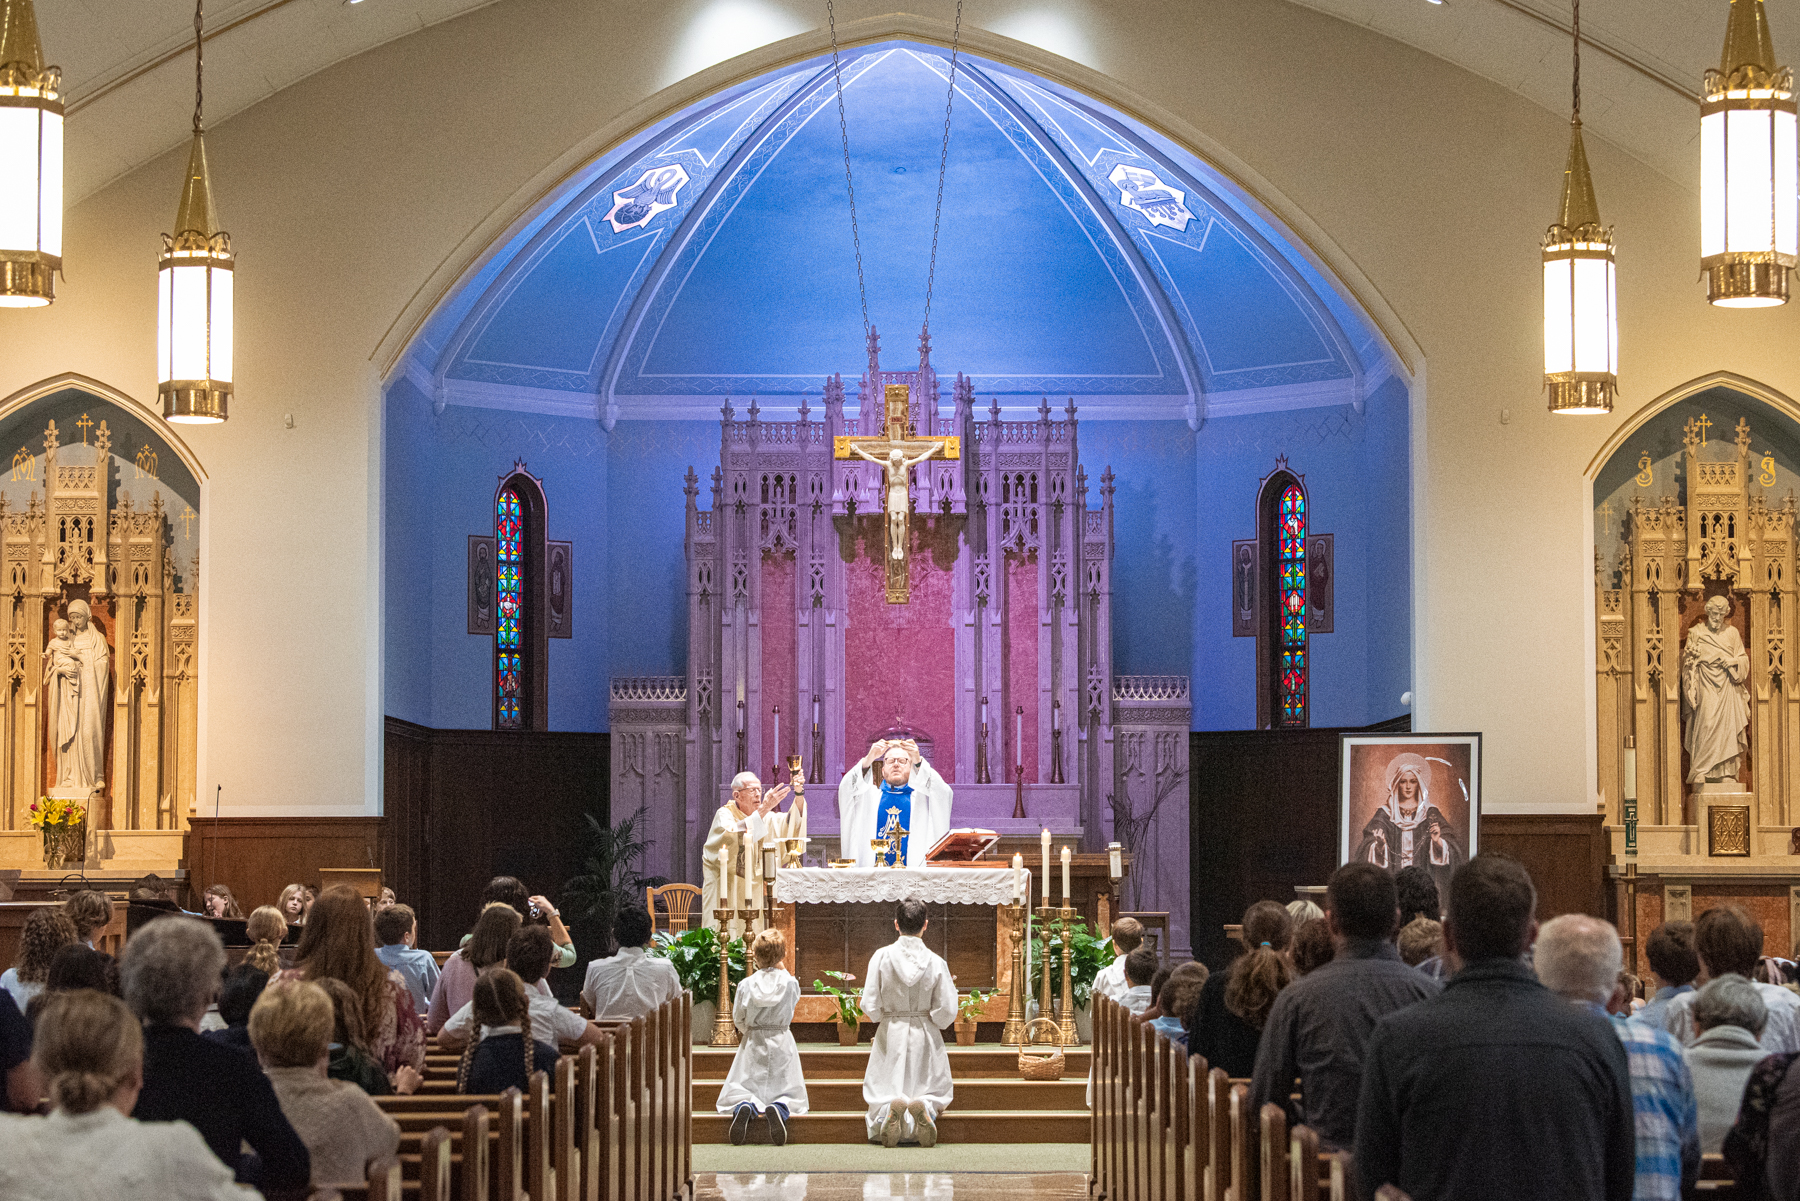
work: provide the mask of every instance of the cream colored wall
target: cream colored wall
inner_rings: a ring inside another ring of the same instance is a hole
[[[1584,466],[1630,409],[1685,380],[1722,367],[1800,395],[1795,313],[1712,311],[1695,281],[1695,184],[1661,177],[1602,143],[1588,144],[1603,212],[1619,229],[1624,403],[1615,419],[1550,419],[1540,398],[1537,242],[1554,209],[1567,123],[1441,61],[1279,0],[1171,0],[1133,4],[994,0],[966,11],[965,45],[1079,86],[1187,143],[1251,187],[1359,296],[1415,371],[1415,719],[1420,728],[1484,731],[1489,810],[1583,810],[1592,804],[1591,573]],[[204,701],[201,794],[223,783],[227,812],[376,812],[381,751],[379,606],[408,621],[406,581],[380,582],[380,381],[434,302],[565,173],[613,140],[727,82],[824,49],[821,7],[810,0],[684,0],[634,5],[574,0],[509,0],[341,63],[229,121],[209,136],[217,198],[240,255],[235,416],[188,439],[211,475],[202,584]],[[0,395],[71,369],[153,401],[154,254],[174,204],[181,163],[170,155],[85,201],[69,214],[64,295],[49,312],[0,312]],[[843,0],[839,35],[948,39],[951,3],[919,2],[916,16],[881,17],[885,4]]]

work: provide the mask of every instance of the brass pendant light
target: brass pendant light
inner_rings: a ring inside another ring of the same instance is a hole
[[[1603,414],[1611,412],[1617,388],[1618,346],[1614,245],[1611,227],[1602,227],[1583,141],[1580,117],[1579,2],[1574,4],[1574,51],[1571,136],[1558,215],[1542,240],[1544,303],[1544,375],[1550,412],[1561,414]]]
[[[203,137],[203,6],[197,3],[195,19],[196,53],[196,98],[191,149],[173,234],[164,234],[158,274],[158,378],[164,418],[174,422],[199,424],[225,422],[232,389],[233,284],[234,259],[229,235],[219,229],[210,187]]]
[[[60,68],[45,66],[32,0],[0,0],[0,307],[40,307],[53,303],[56,277],[61,268],[63,211],[63,101]]]
[[[1702,223],[1702,268],[1707,277],[1709,302],[1726,307],[1764,307],[1785,304],[1800,242],[1800,157],[1796,145],[1796,105],[1791,70],[1776,63],[1762,0],[1732,0],[1720,68],[1705,72],[1701,114]]]

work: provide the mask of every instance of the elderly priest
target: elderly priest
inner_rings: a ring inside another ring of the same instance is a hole
[[[927,853],[950,831],[952,787],[921,757],[916,741],[876,741],[841,780],[838,796],[842,859],[854,859],[858,867],[876,867],[875,839],[893,839],[893,847],[882,855],[883,866],[925,867]]]

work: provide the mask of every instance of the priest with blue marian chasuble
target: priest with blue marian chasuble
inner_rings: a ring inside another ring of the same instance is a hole
[[[838,796],[842,859],[854,859],[857,867],[895,866],[924,867],[929,851],[950,831],[952,787],[920,756],[916,742],[878,740],[841,780]],[[878,864],[873,841],[879,838],[895,840]]]

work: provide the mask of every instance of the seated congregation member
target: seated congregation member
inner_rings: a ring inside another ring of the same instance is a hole
[[[0,1113],[31,1113],[36,1111],[43,1095],[42,1083],[31,1058],[33,1046],[33,1030],[30,1022],[14,1003],[10,994],[0,990]]]
[[[396,1072],[392,1082],[378,1059],[368,1050],[362,1027],[362,1007],[356,994],[343,982],[326,977],[315,982],[327,993],[333,1008],[334,1027],[328,1050],[327,1078],[354,1084],[371,1097],[414,1093],[423,1081],[422,1075],[406,1064]]]
[[[954,1088],[941,1031],[953,1023],[959,1002],[946,962],[926,947],[921,937],[928,923],[925,903],[910,898],[896,906],[896,941],[874,952],[867,969],[860,1003],[869,1020],[879,1023],[867,1065],[863,1087],[868,1137],[890,1149],[911,1140],[926,1148],[936,1145],[936,1119],[953,1100]]]
[[[1366,1197],[1391,1184],[1412,1198],[1513,1201],[1519,1198],[1582,1198],[1623,1201],[1632,1196],[1636,1135],[1626,1051],[1606,1018],[1573,1006],[1544,987],[1521,959],[1535,934],[1536,893],[1526,869],[1509,857],[1486,852],[1458,868],[1451,880],[1444,934],[1447,959],[1459,966],[1439,994],[1378,1021],[1365,1049],[1354,1144],[1354,1167]]]
[[[203,906],[203,916],[210,918],[225,919],[241,919],[245,916],[227,884],[215,883],[205,889],[202,900]]]
[[[482,1095],[495,1094],[510,1088],[525,1089],[533,1071],[553,1072],[560,1054],[556,1045],[543,1037],[547,1032],[534,1021],[534,990],[527,988],[518,975],[506,967],[492,967],[476,980],[470,1006],[474,1037],[466,1042],[458,1074],[458,1093]]]
[[[504,961],[509,940],[522,924],[519,913],[505,902],[492,902],[483,908],[471,933],[456,952],[445,961],[432,994],[425,1024],[428,1033],[436,1035],[452,1015],[470,1002],[475,980],[481,972]]]
[[[798,1051],[790,1027],[800,992],[799,982],[782,966],[786,951],[785,937],[780,930],[766,929],[755,936],[750,952],[756,969],[739,985],[733,1003],[733,1021],[742,1038],[717,1101],[717,1113],[733,1115],[729,1136],[735,1146],[744,1143],[751,1121],[764,1115],[772,1145],[786,1145],[789,1117],[807,1113],[809,1103]]]
[[[47,1085],[52,1108],[47,1117],[0,1116],[0,1197],[47,1201],[88,1201],[93,1198],[155,1198],[159,1201],[255,1201],[257,1193],[233,1182],[232,1175],[189,1123],[175,1121],[135,1121],[130,1117],[143,1081],[145,1032],[121,1000],[92,990],[75,990],[51,996],[37,1026],[34,1060]]]
[[[1335,955],[1335,945],[1327,923],[1321,919],[1300,924],[1294,933],[1291,954],[1296,979],[1303,977],[1332,961]]]
[[[61,908],[46,907],[34,910],[27,916],[20,934],[19,950],[13,965],[0,975],[0,987],[10,993],[19,1010],[24,1011],[32,998],[44,989],[50,964],[57,951],[79,941],[76,926]]]
[[[526,990],[536,1036],[555,1045],[579,1046],[599,1042],[604,1036],[602,1029],[561,1004],[547,989],[544,979],[556,954],[549,931],[545,927],[526,925],[517,930],[508,945],[505,966],[519,978]],[[454,1050],[476,1037],[478,1024],[472,1003],[457,1011],[438,1033],[439,1047]]]
[[[1704,910],[1695,921],[1694,946],[1700,969],[1695,984],[1701,985],[1731,973],[1750,980],[1766,1006],[1768,1020],[1759,1043],[1766,1053],[1800,1051],[1800,994],[1780,986],[1753,979],[1763,948],[1763,930],[1747,910],[1734,904]],[[1683,1043],[1693,1042],[1692,1009],[1696,994],[1691,992],[1671,997],[1661,1013],[1664,1028]]]
[[[1117,1002],[1128,986],[1125,981],[1124,968],[1126,957],[1143,943],[1144,928],[1136,918],[1121,917],[1112,924],[1110,941],[1115,955],[1114,961],[1098,971],[1092,985],[1093,995],[1104,996]]]
[[[1204,985],[1189,1031],[1188,1051],[1205,1057],[1210,1067],[1223,1069],[1234,1079],[1249,1078],[1253,1073],[1263,1026],[1277,996],[1292,980],[1292,968],[1287,956],[1292,941],[1293,923],[1284,906],[1271,900],[1253,903],[1243,915],[1242,936],[1247,948],[1225,972],[1213,974]]]
[[[313,891],[305,885],[294,883],[285,887],[280,894],[275,906],[285,922],[290,925],[304,925],[315,898]]]
[[[396,1153],[400,1135],[399,1125],[353,1084],[327,1078],[328,1049],[334,1026],[332,1002],[320,986],[306,981],[288,980],[272,983],[255,1002],[249,1021],[249,1038],[281,1104],[281,1110],[306,1146],[311,1158],[311,1184],[315,1187],[363,1183],[370,1161]]]
[[[1439,921],[1421,916],[1415,918],[1400,930],[1397,940],[1398,953],[1403,963],[1412,967],[1419,967],[1428,960],[1442,956],[1443,950],[1442,925]]]
[[[1722,1153],[1743,1198],[1793,1201],[1800,1196],[1800,1071],[1793,1070],[1800,1053],[1791,1052],[1768,1055],[1751,1072],[1736,1121],[1723,1142]]]
[[[132,1115],[144,1121],[186,1121],[194,1125],[218,1158],[242,1180],[271,1190],[305,1187],[311,1175],[308,1152],[281,1111],[271,1086],[252,1056],[201,1037],[196,1029],[219,984],[226,957],[218,935],[204,921],[168,915],[145,924],[127,943],[121,965],[126,1003],[144,1024],[143,1083]],[[242,1154],[246,1142],[253,1155]]]
[[[94,940],[112,921],[114,914],[114,906],[107,894],[97,889],[83,889],[72,894],[64,903],[63,910],[75,926],[77,939],[89,948],[93,947]]]
[[[1726,1133],[1736,1121],[1751,1072],[1766,1055],[1759,1042],[1767,1021],[1767,1008],[1750,981],[1729,974],[1712,981],[1699,990],[1691,1006],[1696,1039],[1684,1050],[1699,1108],[1700,1149],[1703,1154],[1719,1154]]]
[[[614,919],[614,934],[620,949],[611,957],[590,962],[580,994],[584,1010],[598,1021],[628,1020],[648,1014],[662,1004],[679,996],[682,990],[676,970],[664,957],[648,955],[653,927],[649,912],[636,906],[623,908]]]
[[[1645,942],[1645,953],[1650,969],[1651,995],[1635,1016],[1667,1030],[1663,1015],[1673,997],[1696,991],[1694,983],[1700,972],[1699,960],[1694,950],[1694,926],[1690,921],[1666,922],[1651,932]]]
[[[1632,1196],[1639,1201],[1677,1201],[1688,1195],[1698,1177],[1700,1152],[1696,1102],[1692,1079],[1677,1042],[1665,1032],[1630,1018],[1628,995],[1619,980],[1623,949],[1612,924],[1587,915],[1569,914],[1552,919],[1542,926],[1532,957],[1541,983],[1587,1012],[1611,1016],[1614,1030],[1626,1050],[1635,1118],[1635,1174]]]
[[[379,895],[373,902],[371,906],[372,912],[378,914],[384,910],[398,903],[396,895],[392,888],[384,886]]]
[[[243,961],[271,976],[287,965],[282,958],[280,947],[288,932],[288,925],[278,909],[272,906],[261,906],[254,910],[246,922],[246,935],[253,944]]]
[[[414,912],[410,907],[396,903],[374,910],[374,926],[377,942],[377,955],[388,968],[399,973],[412,993],[417,1011],[423,1017],[428,1014],[430,1001],[440,974],[435,958],[428,952],[416,948],[417,923]]]
[[[1125,971],[1125,990],[1116,998],[1118,1003],[1135,1017],[1139,1017],[1150,1007],[1152,987],[1157,967],[1156,953],[1152,948],[1140,946],[1126,956]]]
[[[274,979],[338,979],[349,987],[359,1000],[363,1034],[368,1048],[394,1082],[401,1066],[422,1072],[425,1065],[424,1028],[405,981],[375,955],[371,916],[361,896],[349,886],[337,885],[325,890],[314,904],[295,954],[293,967],[278,974]]]
[[[218,1014],[224,1025],[220,1028],[204,1031],[203,1036],[215,1042],[243,1051],[253,1053],[248,1027],[249,1018],[255,1004],[269,981],[269,974],[246,961],[227,972],[217,1003]]]
[[[558,969],[573,966],[578,958],[572,939],[561,920],[559,911],[545,896],[530,894],[522,882],[512,876],[499,876],[492,879],[484,889],[480,899],[483,907],[495,903],[505,903],[516,911],[525,925],[544,925],[550,932],[557,952],[551,966]]]
[[[1287,903],[1286,908],[1297,930],[1308,922],[1322,920],[1325,912],[1312,899],[1302,898]]]
[[[1198,1002],[1200,993],[1210,974],[1205,965],[1197,962],[1187,962],[1174,966],[1158,994],[1156,1006],[1157,1016],[1150,1020],[1153,1027],[1167,1039],[1185,1048],[1187,1039],[1186,1020]]]
[[[116,996],[120,994],[118,968],[112,956],[92,949],[84,943],[76,942],[60,948],[52,959],[43,990],[35,996],[25,1010],[27,1018],[34,1023],[42,1007],[53,994],[80,989],[91,989]]]
[[[1283,989],[1273,1001],[1257,1052],[1251,1090],[1253,1113],[1269,1102],[1286,1107],[1296,1078],[1300,1080],[1302,1120],[1317,1132],[1322,1146],[1335,1151],[1353,1144],[1365,1049],[1377,1021],[1439,992],[1439,985],[1405,964],[1391,940],[1398,911],[1395,882],[1384,870],[1363,862],[1338,867],[1328,882],[1326,924],[1335,945],[1335,959]]]
[[[1152,975],[1149,987],[1149,1004],[1144,1010],[1135,1015],[1140,1021],[1152,1023],[1163,1015],[1161,1004],[1161,993],[1173,970],[1172,965],[1160,965]]]

